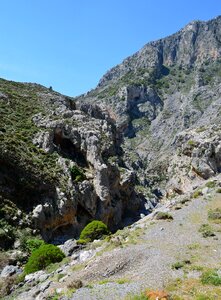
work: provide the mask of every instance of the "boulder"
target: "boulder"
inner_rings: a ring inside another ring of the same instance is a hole
[[[73,252],[77,250],[81,246],[77,245],[76,240],[72,239],[71,239],[69,240],[68,240],[62,245],[57,246],[61,249],[61,251],[67,256],[71,256]]]
[[[6,278],[11,276],[15,274],[20,274],[22,273],[22,269],[21,269],[17,266],[12,265],[8,265],[6,266],[5,266],[0,275],[1,278]]]

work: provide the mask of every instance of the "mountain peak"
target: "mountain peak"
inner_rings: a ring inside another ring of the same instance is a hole
[[[185,68],[189,68],[194,66],[198,67],[207,61],[213,61],[219,58],[221,55],[220,45],[221,41],[221,15],[216,18],[208,21],[200,21],[196,20],[191,22],[178,32],[174,34],[156,41],[149,42],[140,50],[133,55],[127,58],[120,64],[108,71],[101,79],[98,86],[106,85],[109,81],[116,80],[120,78],[129,72],[136,72],[137,69],[148,68],[152,68],[156,69],[156,73],[163,65],[170,66],[176,64]]]

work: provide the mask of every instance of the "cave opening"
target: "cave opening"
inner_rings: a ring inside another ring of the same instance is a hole
[[[58,153],[65,158],[67,158],[73,161],[78,165],[83,168],[88,167],[88,164],[86,158],[86,154],[76,146],[73,144],[69,138],[63,136],[63,133],[61,129],[56,129],[58,130],[55,130],[53,142],[56,147]]]

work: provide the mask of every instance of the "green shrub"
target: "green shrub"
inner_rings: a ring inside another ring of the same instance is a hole
[[[208,181],[205,186],[209,188],[214,188],[216,186],[216,182],[214,181]]]
[[[45,244],[43,240],[35,238],[33,239],[28,239],[26,242],[26,250],[30,253],[31,253],[35,250],[36,250],[41,246]]]
[[[217,209],[209,210],[208,214],[208,218],[211,220],[212,220],[216,221],[221,220],[221,209],[219,208],[215,208]]]
[[[77,241],[77,245],[86,245],[89,241],[90,243],[90,239],[80,239],[78,240]]]
[[[82,231],[80,235],[80,239],[83,240],[89,241],[93,241],[93,240],[101,238],[104,234],[105,235],[109,234],[109,231],[107,227],[102,221],[95,220],[91,222],[82,230]]]
[[[158,212],[156,216],[156,219],[159,220],[173,220],[173,216],[167,212]]]
[[[191,264],[191,261],[187,259],[186,260],[180,261],[177,262],[172,265],[172,269],[178,270],[178,269],[182,268],[187,265]]]
[[[208,224],[202,224],[199,229],[199,232],[201,232],[203,237],[205,238],[215,236],[215,235],[210,225]]]
[[[177,269],[183,268],[185,264],[183,263],[185,262],[177,262],[172,265],[172,269],[179,270]]]
[[[189,140],[188,143],[188,145],[193,146],[193,147],[196,146],[196,142],[193,140]]]
[[[24,270],[26,274],[28,274],[44,269],[49,265],[52,263],[60,262],[65,256],[64,254],[58,247],[51,244],[42,244],[38,249],[34,250],[29,258],[29,259],[25,266]]]
[[[212,298],[206,295],[197,295],[196,298],[196,300],[212,300]]]
[[[39,248],[40,246],[44,244],[44,242],[41,238],[40,235],[34,237],[30,230],[26,228],[26,229],[21,230],[18,234],[18,236],[20,243],[20,247],[24,252],[28,252],[30,254],[35,250]]]
[[[221,276],[219,276],[216,270],[212,269],[211,270],[204,272],[201,277],[201,282],[204,284],[208,284],[217,286],[221,285]]]
[[[127,300],[147,300],[148,298],[143,294],[139,294],[141,295],[129,295],[124,299]]]
[[[80,170],[77,166],[73,166],[68,170],[70,170],[71,176],[73,181],[77,182],[81,182],[86,179],[86,177],[83,172],[84,171]]]
[[[192,195],[192,196],[194,199],[197,198],[202,195],[202,191],[200,190],[195,191]]]

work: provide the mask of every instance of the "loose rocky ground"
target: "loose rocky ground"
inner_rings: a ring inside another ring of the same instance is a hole
[[[130,299],[130,295],[138,294],[146,288],[166,290],[176,299],[198,299],[197,295],[207,295],[209,299],[221,299],[221,288],[200,285],[200,277],[203,271],[209,268],[221,268],[221,225],[208,220],[208,213],[209,209],[221,208],[221,196],[219,187],[221,175],[215,181],[211,180],[207,182],[188,195],[177,197],[158,207],[155,212],[145,217],[130,227],[119,231],[104,241],[96,241],[88,245],[86,249],[75,251],[65,263],[51,267],[58,270],[51,272],[42,272],[30,276],[24,286],[17,290],[11,296],[4,299],[67,299],[78,300],[117,299]],[[199,230],[202,224],[210,224],[214,236],[204,237]],[[159,219],[159,211],[165,213],[160,217],[168,219]]]

